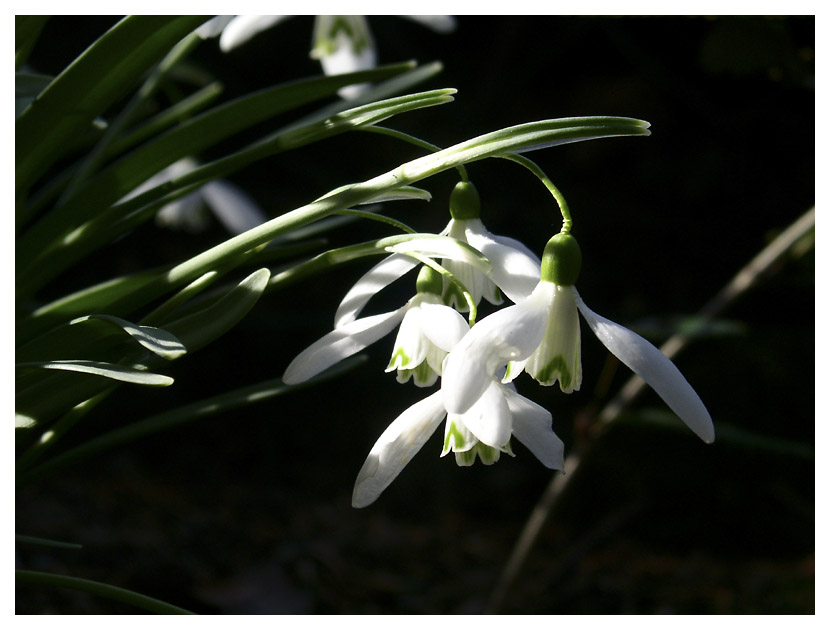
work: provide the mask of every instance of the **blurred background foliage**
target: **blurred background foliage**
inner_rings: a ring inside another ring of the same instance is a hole
[[[81,551],[17,546],[20,566],[107,581],[204,613],[475,613],[483,611],[519,532],[550,476],[522,446],[492,467],[457,468],[451,458],[439,459],[440,437],[435,436],[375,505],[360,511],[349,507],[354,476],[381,430],[424,393],[384,372],[392,337],[368,350],[366,363],[338,379],[148,438],[21,490],[16,499],[17,532],[83,544]],[[557,146],[534,156],[568,200],[585,260],[578,290],[593,309],[660,342],[679,328],[767,243],[813,205],[815,181],[814,17],[642,17],[460,16],[455,34],[441,35],[398,17],[371,16],[380,62],[442,60],[445,71],[422,88],[457,87],[455,103],[398,117],[391,126],[444,146],[498,128],[539,119],[585,115],[631,116],[652,122],[652,137]],[[708,447],[695,438],[649,392],[589,454],[498,611],[510,613],[812,613],[814,609],[814,255],[806,241],[675,360],[714,416],[718,439]],[[159,391],[134,390],[101,404],[77,430],[76,441],[164,409],[281,375],[291,357],[329,330],[338,299],[368,266],[364,262],[270,294],[222,341],[170,366],[176,385]],[[369,178],[421,153],[394,140],[368,134],[348,134],[252,165],[232,178],[275,217],[335,187]],[[320,71],[308,56],[313,18],[298,15],[226,55],[211,41],[202,44],[176,78],[201,84],[213,77],[224,82],[223,100]],[[482,198],[482,219],[492,232],[516,237],[538,252],[560,224],[548,194],[529,173],[504,160],[486,160],[468,168]],[[215,221],[205,233],[189,234],[147,225],[97,254],[97,264],[54,283],[61,294],[114,274],[182,260],[227,237]],[[570,447],[585,437],[585,421],[628,377],[589,334],[583,334],[583,391],[568,396],[520,378],[519,391],[553,412],[554,428]],[[116,19],[78,16],[50,18],[28,64],[39,73],[56,74]],[[70,591],[22,585],[17,590],[17,613],[122,613],[133,609]],[[386,212],[424,231],[444,228],[454,173],[424,181],[434,200],[390,204]],[[332,247],[386,235],[379,223],[354,223],[329,235]],[[414,278],[387,289],[375,309],[409,298]],[[239,144],[273,128],[273,121],[233,140]],[[158,108],[177,95],[172,82],[160,92]]]

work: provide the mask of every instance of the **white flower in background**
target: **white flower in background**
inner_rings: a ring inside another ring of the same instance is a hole
[[[164,206],[156,215],[156,222],[162,226],[196,232],[205,230],[209,223],[209,216],[205,209],[209,209],[228,231],[234,234],[240,234],[266,221],[267,217],[255,201],[241,189],[224,180],[214,180],[204,185],[195,191]],[[193,158],[183,158],[156,174],[123,198],[123,202],[166,182],[186,174],[198,167],[198,163]]]
[[[365,16],[316,16],[311,57],[320,61],[326,75],[344,74],[374,68],[377,64],[377,53]],[[355,98],[370,85],[368,84],[359,84],[343,87],[338,92],[342,98],[349,99]]]
[[[513,239],[489,233],[480,221],[478,195],[470,182],[461,182],[455,187],[450,200],[451,220],[440,235],[454,237],[481,252],[493,265],[485,272],[469,258],[443,258],[441,263],[470,293],[476,306],[483,296],[496,305],[501,302],[500,290],[515,303],[525,299],[539,282],[540,261],[525,245]],[[392,255],[371,268],[345,295],[335,315],[335,326],[339,327],[354,320],[372,296],[417,266],[418,261],[408,256]],[[468,310],[467,304],[457,287],[444,278],[444,301],[462,311]]]
[[[466,320],[454,310],[444,305],[440,297],[442,283],[440,274],[425,265],[418,275],[416,295],[400,308],[390,312],[354,320],[337,327],[301,353],[290,363],[283,377],[285,384],[295,384],[305,381],[345,358],[358,352],[388,334],[400,324],[393,352],[386,371],[397,370],[397,380],[404,384],[411,376],[417,386],[428,386],[434,384],[441,372],[443,360],[456,341],[470,329]]]
[[[326,75],[336,75],[374,68],[377,63],[377,51],[366,18],[358,15],[339,16],[316,16],[314,27],[311,57],[319,60]],[[220,36],[220,49],[225,52],[231,51],[261,32],[291,17],[283,15],[242,15],[238,16],[218,16],[205,24],[197,30],[202,38]],[[455,27],[455,19],[450,16],[400,16],[411,19],[440,33],[450,33]],[[345,87],[338,91],[343,98],[352,99],[366,88],[366,84]]]
[[[539,284],[525,301],[492,314],[476,324],[447,357],[443,368],[442,385],[446,410],[461,414],[472,407],[489,387],[495,373],[511,361],[505,380],[510,381],[523,369],[545,386],[559,380],[562,391],[569,392],[578,389],[581,381],[580,336],[577,311],[581,313],[596,336],[619,360],[646,381],[691,430],[707,443],[714,442],[714,430],[711,418],[701,400],[674,364],[653,345],[635,333],[598,315],[586,307],[574,286],[581,264],[581,254],[575,239],[566,233],[553,237],[545,247]]]
[[[414,404],[395,419],[381,435],[373,447],[358,474],[353,492],[352,505],[357,508],[368,506],[386,489],[438,428],[441,422],[446,418],[442,456],[454,451],[458,466],[471,466],[477,457],[486,465],[496,462],[502,452],[513,455],[510,443],[511,436],[515,436],[548,468],[562,471],[564,464],[564,445],[552,430],[552,417],[548,411],[517,393],[512,385],[505,385],[492,378],[490,383],[478,400],[463,414],[448,413],[445,407],[441,390]]]

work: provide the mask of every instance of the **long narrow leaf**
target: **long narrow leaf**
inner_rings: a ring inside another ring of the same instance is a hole
[[[95,455],[163,431],[168,431],[205,418],[269,399],[337,377],[365,361],[365,357],[357,356],[348,358],[317,376],[301,384],[289,386],[282,383],[281,379],[274,379],[208,398],[154,415],[121,428],[110,431],[56,456],[32,469],[19,472],[14,480],[19,487],[39,480]]]
[[[193,188],[214,178],[236,170],[254,161],[279,152],[294,149],[347,131],[376,123],[399,114],[448,102],[454,90],[444,89],[394,98],[350,109],[327,119],[312,122],[302,127],[292,127],[286,131],[275,134],[241,151],[172,179],[103,212],[90,221],[50,246],[37,245],[38,256],[27,259],[18,275],[22,291],[33,292],[94,249],[112,240],[122,231],[149,217],[167,200],[184,194],[185,186]],[[41,234],[37,231],[45,222],[33,230],[28,239],[24,238],[23,249],[32,247],[32,234]],[[139,212],[129,214],[132,208],[142,208]],[[170,196],[159,199],[164,193]]]
[[[61,360],[57,361],[25,362],[16,364],[17,369],[37,368],[75,372],[93,375],[124,382],[150,386],[168,386],[173,383],[173,379],[167,376],[125,366],[109,363],[85,360]]]
[[[94,314],[80,317],[57,327],[16,349],[16,360],[20,362],[69,359],[119,360],[129,351],[124,342],[128,339],[135,348],[141,347],[165,359],[172,360],[186,353],[186,349],[176,337],[167,331],[150,326],[141,326],[120,318],[104,314]]]
[[[192,16],[131,16],[122,20],[101,37],[57,77],[38,99],[37,98],[16,122],[16,180],[18,190],[25,190],[66,151],[74,137],[127,91],[147,69],[164,55],[174,44],[204,21],[206,17]]]
[[[125,196],[153,175],[181,158],[199,153],[238,132],[298,106],[332,95],[340,88],[354,82],[380,80],[412,68],[410,64],[397,64],[376,69],[349,74],[314,78],[276,86],[224,104],[181,124],[154,140],[145,144],[104,171],[82,188],[64,205],[52,212],[23,236],[18,247],[21,254],[42,251],[47,245]]]
[[[189,611],[154,598],[108,584],[66,575],[24,570],[16,570],[15,578],[18,583],[38,584],[73,589],[128,604],[147,611],[159,614],[194,614]]]
[[[193,314],[165,324],[165,329],[176,335],[187,348],[190,353],[199,349],[225,333],[238,323],[253,307],[262,295],[270,277],[270,270],[263,268],[251,274],[217,302]]]
[[[15,15],[15,70],[19,70],[26,61],[31,51],[35,45],[42,29],[49,17],[48,15]]]

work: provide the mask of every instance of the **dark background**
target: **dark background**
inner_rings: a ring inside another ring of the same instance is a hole
[[[204,613],[481,613],[524,523],[551,476],[523,446],[491,467],[457,468],[450,457],[439,460],[440,436],[436,435],[373,506],[359,511],[349,507],[353,479],[378,435],[394,417],[426,393],[383,372],[392,343],[391,335],[368,350],[368,363],[331,382],[157,435],[17,492],[16,533],[82,543],[80,552],[17,545],[17,568],[54,571],[116,584]],[[455,103],[404,115],[386,124],[444,146],[502,127],[540,119],[586,115],[629,115],[652,123],[651,137],[601,140],[557,147],[531,154],[568,199],[585,262],[577,288],[591,309],[662,342],[680,317],[695,313],[763,247],[814,203],[814,18],[806,17],[656,17],[460,16],[455,34],[441,35],[398,17],[370,17],[381,62],[442,60],[445,72],[417,89],[458,88]],[[808,247],[777,265],[769,276],[724,312],[719,327],[690,346],[676,362],[709,407],[719,436],[714,445],[704,445],[675,419],[668,428],[648,420],[666,409],[650,392],[591,449],[499,611],[542,614],[621,613],[814,613],[814,257]],[[170,367],[177,384],[160,392],[125,388],[77,429],[76,441],[199,398],[280,376],[294,355],[329,330],[340,297],[369,264],[346,266],[313,280],[268,294],[226,338]],[[234,177],[274,217],[345,183],[367,179],[422,153],[390,139],[367,134],[349,134],[253,165]],[[227,56],[207,41],[189,62],[226,83],[225,99],[320,71],[309,57],[312,17],[283,22]],[[468,167],[482,198],[482,219],[492,232],[517,237],[539,253],[559,224],[554,203],[533,176],[509,161],[491,160]],[[571,451],[584,437],[584,420],[629,378],[583,326],[583,388],[570,396],[521,378],[519,391],[552,411],[555,429]],[[226,237],[218,225],[197,237],[148,226],[101,254],[101,261],[55,283],[60,292],[151,265],[179,261]],[[38,71],[55,74],[115,20],[101,17],[52,18],[29,62]],[[17,613],[128,613],[134,609],[69,591],[22,585],[17,590]],[[433,201],[389,203],[388,213],[425,231],[443,229],[455,174],[445,173],[421,183],[433,193]],[[362,241],[389,233],[375,223],[352,225],[330,236],[333,246]],[[403,280],[375,308],[400,304],[412,294],[412,281]],[[260,129],[267,132],[291,120],[285,117]]]

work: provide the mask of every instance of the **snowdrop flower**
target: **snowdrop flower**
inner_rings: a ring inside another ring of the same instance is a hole
[[[326,75],[336,75],[374,68],[377,63],[377,51],[366,18],[358,15],[339,16],[315,16],[311,57],[319,60]],[[291,17],[282,15],[242,15],[238,16],[218,16],[196,30],[203,38],[214,37],[220,34],[220,49],[226,53],[238,47],[259,33]],[[403,16],[418,22],[438,32],[446,33],[455,29],[455,20],[450,16]],[[345,86],[338,92],[344,99],[353,99],[366,89],[367,84]]]
[[[500,290],[516,303],[528,296],[539,281],[539,260],[526,246],[511,238],[490,234],[483,225],[479,217],[479,198],[474,186],[468,182],[459,182],[450,197],[450,210],[452,218],[447,226],[440,234],[458,239],[479,251],[493,264],[490,270],[486,273],[465,259],[442,259],[441,263],[470,293],[476,306],[483,296],[496,305],[501,302]],[[419,261],[407,256],[393,254],[370,269],[345,295],[335,315],[335,326],[341,326],[354,320],[371,297],[415,267]],[[469,310],[467,304],[457,287],[444,278],[443,300],[461,311]]]
[[[416,403],[397,417],[381,435],[373,447],[358,474],[353,493],[352,506],[359,508],[372,504],[392,482],[437,429],[441,422],[446,418],[442,456],[454,451],[457,465],[470,467],[478,456],[483,463],[489,465],[497,461],[502,452],[514,456],[509,441],[513,435],[521,442],[549,469],[562,470],[564,466],[564,445],[552,430],[552,416],[547,410],[518,394],[512,384],[505,385],[492,378],[483,394],[468,410],[460,414],[447,412],[441,390]]]
[[[541,270],[541,280],[526,301],[492,314],[476,324],[447,357],[442,375],[442,390],[447,411],[461,414],[472,407],[489,386],[495,372],[511,361],[505,380],[510,381],[523,369],[545,386],[558,381],[563,392],[578,390],[581,383],[580,335],[577,312],[581,313],[592,331],[611,353],[649,384],[690,429],[708,444],[714,441],[714,430],[711,418],[701,400],[674,364],[649,342],[626,328],[596,314],[585,305],[574,287],[581,265],[581,253],[575,239],[568,234],[557,234],[546,245]]]
[[[196,232],[205,230],[210,222],[205,210],[206,206],[230,233],[239,234],[265,222],[267,217],[255,201],[243,191],[225,180],[216,180],[208,183],[197,190],[166,205],[156,214],[156,222],[162,226]],[[126,201],[161,184],[181,176],[197,168],[198,164],[193,158],[183,158],[156,174],[120,200]]]
[[[480,200],[475,186],[469,182],[458,182],[451,195],[450,206],[451,221],[441,233],[467,243],[484,254],[494,266],[490,277],[469,265],[449,260],[442,261],[442,265],[456,277],[469,291],[476,306],[484,296],[491,304],[502,304],[500,287],[512,301],[517,302],[527,297],[539,281],[539,259],[524,245],[515,239],[491,234],[484,226],[480,218]],[[463,312],[468,311],[468,305],[456,286],[445,280],[444,301]]]
[[[287,385],[303,382],[343,359],[356,353],[388,334],[400,324],[393,352],[386,371],[397,370],[397,380],[403,384],[412,377],[416,385],[424,387],[434,384],[441,372],[443,360],[458,338],[462,337],[470,328],[464,318],[441,301],[442,277],[430,267],[424,266],[419,273],[416,284],[417,292],[405,305],[394,311],[354,320],[337,327],[297,356],[286,369],[283,380]]]

